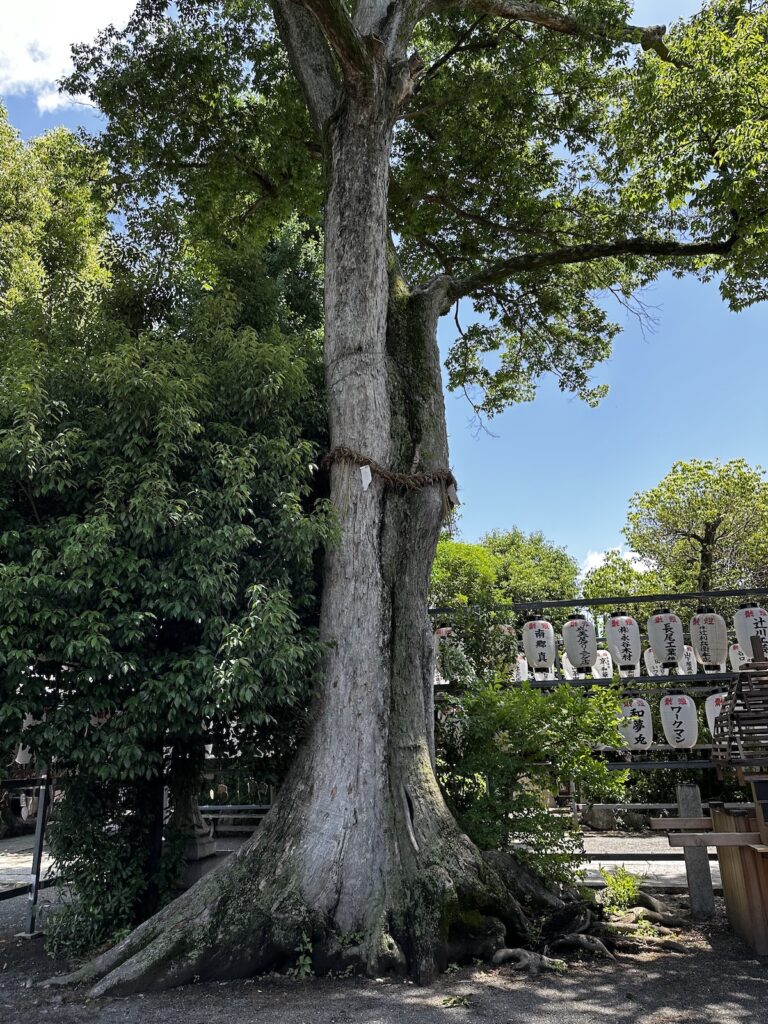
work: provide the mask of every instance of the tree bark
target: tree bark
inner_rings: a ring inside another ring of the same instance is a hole
[[[717,532],[720,524],[716,521],[705,522],[700,548],[700,559],[698,585],[699,591],[708,591],[712,588],[714,565],[715,546],[717,538]]]
[[[320,633],[327,646],[324,680],[315,700],[313,725],[273,809],[251,841],[222,866],[71,979],[91,982],[93,995],[167,987],[193,979],[241,976],[294,963],[298,946],[311,947],[318,971],[355,962],[370,973],[408,972],[424,983],[453,959],[492,954],[501,945],[530,939],[526,915],[504,879],[460,830],[444,802],[433,770],[427,723],[431,718],[433,639],[427,612],[429,575],[445,507],[445,490],[439,483],[402,491],[377,474],[364,490],[360,467],[344,460],[331,463],[331,493],[339,518],[339,538],[326,554]],[[345,99],[325,129],[328,185],[325,219],[325,363],[331,447],[344,446],[398,472],[447,470],[448,447],[436,330],[440,306],[437,292],[409,290],[388,244],[387,195],[391,137],[396,104],[387,67],[383,62],[365,96]]]

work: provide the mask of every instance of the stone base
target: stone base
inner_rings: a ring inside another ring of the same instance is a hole
[[[211,836],[204,835],[200,836],[196,836],[188,840],[185,849],[185,861],[192,862],[203,860],[216,854],[216,840]]]

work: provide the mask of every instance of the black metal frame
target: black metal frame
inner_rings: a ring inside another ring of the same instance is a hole
[[[768,588],[732,588],[710,591],[637,595],[587,599],[581,598],[531,601],[485,606],[471,605],[454,607],[444,606],[430,608],[429,613],[434,619],[476,612],[480,616],[496,612],[509,612],[521,615],[535,611],[550,609],[610,608],[615,609],[633,605],[654,604],[658,607],[670,603],[695,600],[710,603],[723,599],[768,597]],[[533,689],[550,690],[559,685],[566,685],[586,691],[594,687],[621,687],[624,691],[653,694],[665,689],[673,689],[684,686],[688,691],[699,694],[716,692],[738,680],[738,674],[731,671],[714,673],[697,673],[693,675],[658,676],[639,675],[623,678],[617,683],[612,680],[564,677],[558,658],[556,667],[561,677],[554,679],[531,679],[526,683]],[[688,770],[695,769],[710,770],[718,767],[714,762],[697,759],[682,759],[675,761],[659,761],[637,760],[607,764],[611,770],[631,770],[648,771],[656,769]]]
[[[632,604],[674,602],[692,600],[717,600],[722,598],[755,597],[768,597],[768,588],[759,588],[749,589],[738,588],[708,591],[642,595],[631,597],[624,596],[590,599],[580,598],[532,601],[486,606],[431,607],[428,614],[439,615],[470,611],[476,609],[481,612],[502,611],[513,611],[523,613],[528,611],[550,608],[611,607],[616,608]]]
[[[34,935],[39,891],[55,883],[57,879],[45,879],[41,882],[40,877],[46,827],[53,780],[46,773],[41,776],[32,778],[0,780],[0,787],[8,790],[38,788],[38,803],[33,844],[32,863],[29,884],[14,887],[0,894],[0,901],[27,894],[28,900],[26,919],[27,929],[26,934]]]

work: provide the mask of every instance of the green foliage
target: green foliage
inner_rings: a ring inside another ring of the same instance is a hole
[[[136,889],[160,882],[147,876],[137,802],[144,781],[173,771],[164,749],[213,741],[218,756],[237,755],[272,780],[296,748],[318,664],[316,554],[331,532],[331,518],[314,489],[314,464],[323,407],[320,380],[320,296],[316,239],[294,220],[268,241],[206,239],[200,221],[178,222],[161,283],[143,273],[149,261],[132,247],[138,236],[116,236],[109,222],[110,202],[101,162],[71,136],[59,130],[26,146],[0,121],[0,190],[9,182],[14,202],[0,205],[6,247],[0,247],[0,337],[0,751],[7,756],[19,742],[25,714],[36,721],[22,736],[39,760],[80,780],[67,788],[60,826],[52,834],[53,853],[72,884],[75,902],[57,918],[52,943],[73,953],[136,921]],[[88,793],[94,817],[78,830],[68,825]]]
[[[695,269],[706,280],[721,272],[719,289],[734,310],[766,299],[766,236],[765,211],[767,130],[761,96],[766,83],[765,42],[768,31],[768,5],[762,0],[708,0],[694,16],[671,27],[668,42],[675,63],[664,62],[649,54],[640,57],[635,70],[622,84],[621,99],[608,123],[616,140],[614,181],[620,188],[621,200],[633,217],[652,218],[662,230],[740,240],[725,258],[701,259]],[[671,262],[679,272],[691,267]]]
[[[585,599],[595,599],[603,597],[620,596],[628,597],[668,592],[674,589],[670,581],[661,572],[644,568],[639,568],[617,550],[611,550],[606,553],[603,564],[588,571],[582,581],[582,594]]]
[[[476,545],[441,540],[433,574],[433,600],[459,607],[445,622],[453,627],[453,637],[439,645],[438,671],[450,684],[449,694],[438,703],[438,776],[466,832],[483,847],[504,848],[513,842],[522,844],[527,856],[550,877],[572,878],[581,848],[581,835],[570,817],[555,816],[547,809],[548,799],[562,781],[574,780],[585,799],[608,792],[620,798],[627,774],[610,771],[591,754],[595,744],[618,745],[616,695],[601,688],[588,696],[563,685],[549,695],[529,687],[509,688],[517,654],[517,639],[497,629],[510,621],[509,613],[488,611],[488,604],[537,598],[567,598],[576,594],[577,565],[564,551],[547,542],[540,533],[527,536],[517,529],[493,532]]]
[[[469,997],[465,995],[453,995],[444,997],[440,1004],[448,1008],[454,1008],[459,1007],[466,1008],[470,1006],[471,1002]],[[457,966],[455,965],[449,965],[448,971],[450,971],[451,966]]]
[[[516,528],[502,531],[496,530],[483,537],[481,544],[494,555],[497,563],[496,600],[503,603],[523,603],[527,600],[561,600],[576,596],[578,567],[576,561],[561,547],[546,539],[541,532],[527,534]]]
[[[58,864],[65,867],[69,896],[57,904],[46,922],[46,948],[54,955],[78,959],[106,943],[114,941],[136,921],[137,909],[147,888],[147,866],[141,854],[151,843],[150,820],[140,787],[79,778],[66,785],[64,798],[55,801],[47,829],[48,839]]]
[[[492,553],[482,545],[467,543],[443,537],[439,540],[432,570],[430,602],[435,606],[479,605],[487,607],[496,601],[496,583],[499,566]]]
[[[633,293],[665,269],[707,279],[719,274],[723,295],[735,309],[765,296],[765,120],[762,105],[766,4],[755,0],[709,0],[698,15],[670,29],[671,63],[652,50],[631,55],[620,27],[632,13],[626,0],[580,0],[567,5],[582,31],[567,34],[443,4],[418,22],[411,42],[426,67],[395,126],[388,213],[405,275],[414,283],[442,273],[480,280],[470,291],[483,320],[458,333],[447,359],[449,388],[467,391],[477,409],[491,416],[512,402],[531,400],[542,375],[553,372],[562,387],[594,404],[606,390],[591,380],[591,370],[608,356],[619,328],[602,306],[606,294],[633,308]],[[224,234],[269,230],[294,209],[311,220],[319,210],[322,187],[319,148],[269,6],[234,0],[141,0],[125,31],[103,31],[94,44],[75,47],[75,72],[65,84],[73,94],[87,94],[107,116],[99,148],[109,158],[119,191],[153,203],[159,195],[169,196],[168,217],[192,196],[199,219]],[[610,255],[611,244],[631,238],[644,241],[632,255]],[[674,254],[675,244],[693,239],[706,250],[696,257]],[[549,262],[534,257],[575,247],[573,255]],[[653,254],[655,243],[669,244],[671,255]],[[487,273],[512,261],[511,270]],[[589,255],[581,247],[607,247]]]
[[[694,460],[676,463],[657,487],[633,495],[624,532],[631,547],[675,589],[680,591],[765,585],[768,560],[768,482],[761,467],[751,468],[742,458],[728,462]]]
[[[454,630],[462,645],[443,645],[440,656],[449,659],[468,658],[473,670],[486,677],[495,673],[507,677],[513,672],[517,653],[516,637],[504,633],[499,627],[514,624],[516,615],[502,609],[491,611],[492,606],[538,599],[564,599],[576,595],[578,566],[565,550],[547,541],[541,533],[526,534],[516,528],[505,531],[493,531],[476,544],[461,542],[444,537],[439,541],[432,572],[430,602],[434,606],[456,608],[445,620]],[[458,665],[445,665],[448,675],[462,671]],[[555,615],[553,620],[558,624],[561,617]]]
[[[614,912],[625,910],[635,905],[643,879],[643,877],[633,874],[621,864],[609,870],[602,867],[599,869],[606,886],[603,902],[607,910]]]
[[[594,744],[618,745],[617,696],[600,687],[585,693],[564,685],[547,694],[526,685],[517,688],[484,681],[466,671],[459,685],[454,680],[454,692],[438,705],[438,773],[451,805],[467,834],[483,848],[505,849],[518,844],[524,856],[549,878],[572,879],[581,851],[581,833],[570,816],[553,815],[548,809],[549,797],[561,781],[574,780],[586,800],[594,793],[621,795],[626,773],[611,771],[592,754]]]
[[[476,544],[462,542],[443,537],[439,542],[432,575],[430,600],[433,605],[454,607],[464,605],[487,607],[494,604],[522,603],[528,600],[565,599],[576,595],[578,567],[574,559],[562,548],[549,541],[539,532],[527,534],[516,528],[503,531],[493,531]]]
[[[300,943],[294,948],[297,955],[295,963],[288,971],[289,975],[299,978],[305,978],[313,975],[312,958],[312,943],[310,935],[303,931]]]

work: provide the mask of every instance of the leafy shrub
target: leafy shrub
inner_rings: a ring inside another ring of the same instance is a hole
[[[572,880],[582,848],[581,831],[570,815],[554,815],[549,809],[549,798],[561,781],[573,780],[586,800],[596,791],[620,798],[627,773],[612,771],[593,755],[594,744],[618,744],[616,696],[602,687],[585,692],[568,686],[559,686],[547,694],[526,684],[518,687],[479,679],[458,643],[443,644],[440,670],[456,690],[438,704],[438,773],[452,809],[469,836],[483,848],[516,849],[538,869],[554,879]]]
[[[635,875],[622,865],[618,865],[611,869],[600,868],[600,873],[606,885],[603,902],[607,909],[614,911],[624,910],[636,905],[639,890],[643,880],[642,876]]]

